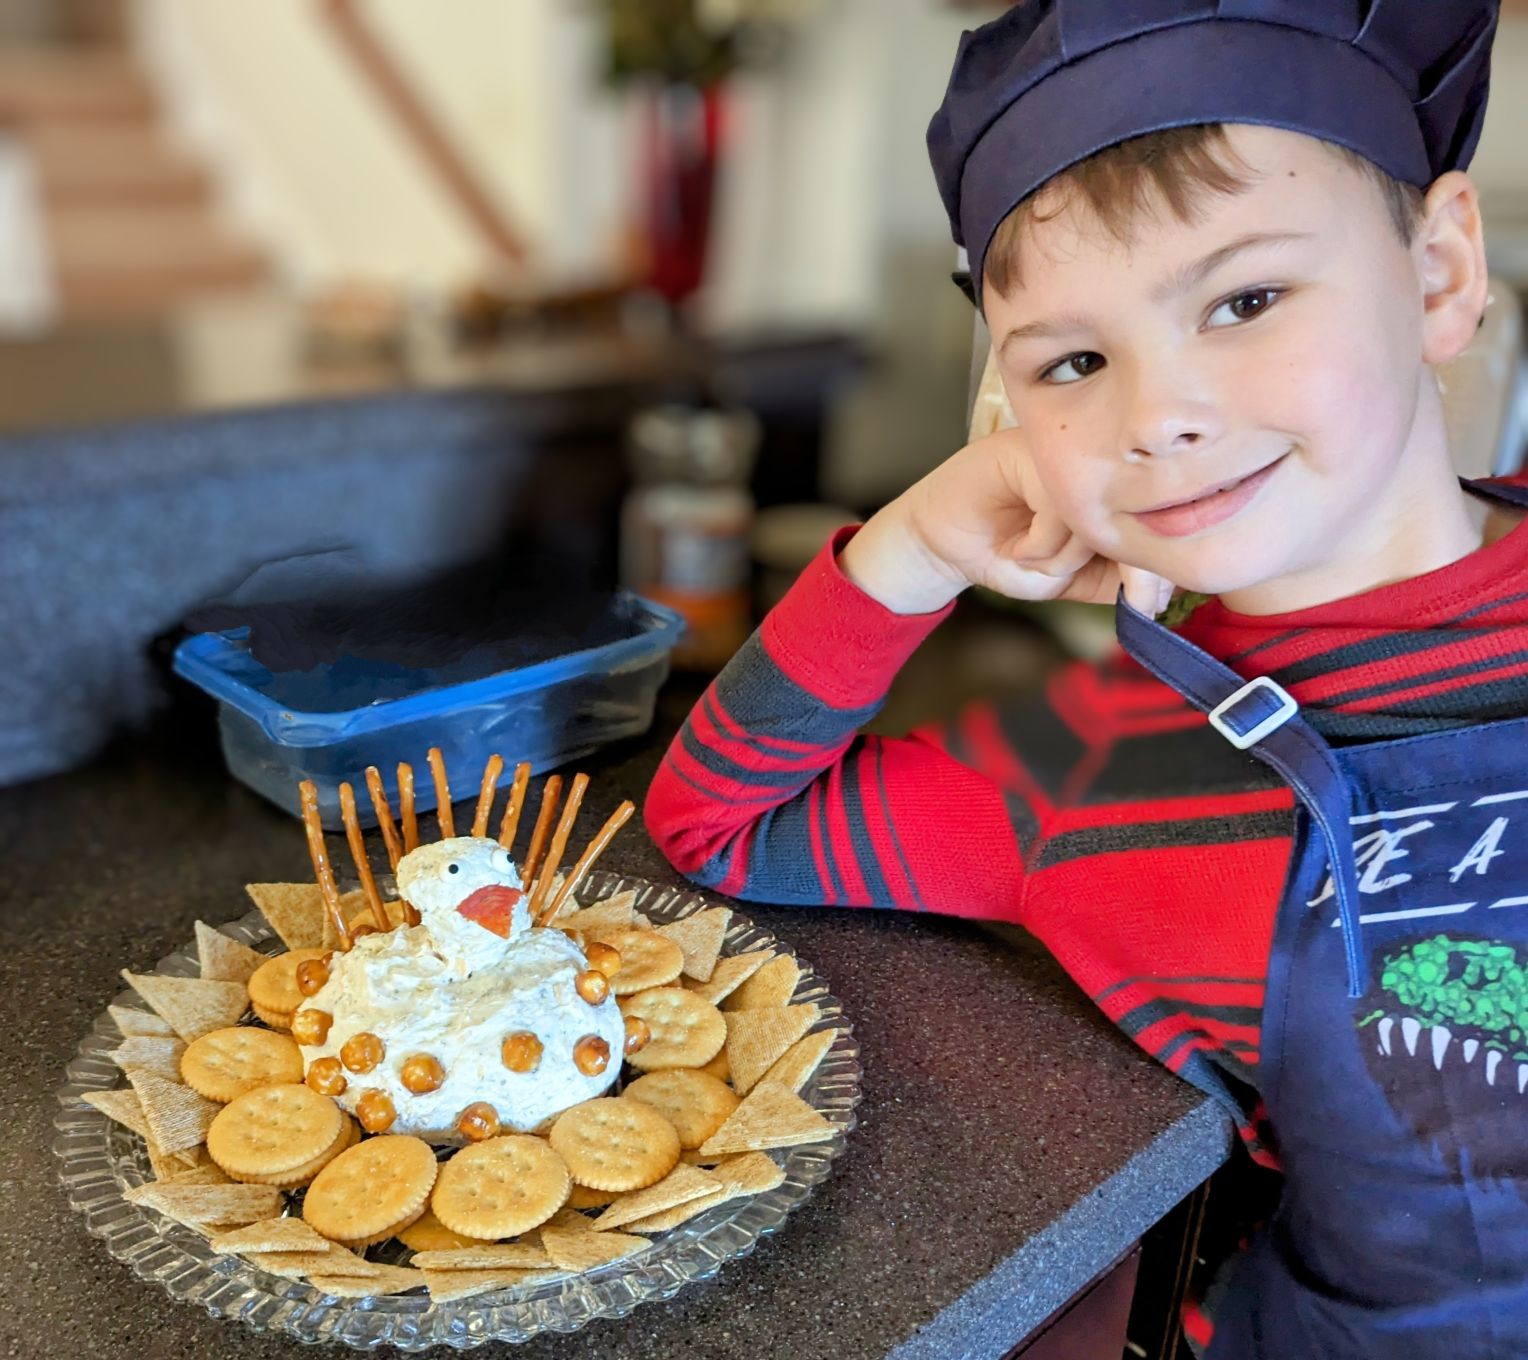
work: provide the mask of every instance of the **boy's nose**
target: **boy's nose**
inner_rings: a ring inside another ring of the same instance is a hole
[[[1202,397],[1177,390],[1164,391],[1159,387],[1149,391],[1138,388],[1127,424],[1122,431],[1126,461],[1138,462],[1185,452],[1215,441],[1220,432],[1220,421],[1213,405]]]
[[[1126,450],[1126,461],[1141,462],[1169,453],[1183,451],[1204,441],[1203,431],[1189,428],[1179,430],[1162,430],[1144,438]]]

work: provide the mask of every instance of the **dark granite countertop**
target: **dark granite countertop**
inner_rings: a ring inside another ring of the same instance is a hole
[[[899,913],[743,906],[825,976],[855,1027],[865,1069],[858,1127],[826,1183],[752,1254],[671,1299],[568,1335],[479,1351],[525,1358],[683,1356],[854,1360],[886,1356],[999,1357],[1123,1252],[1227,1156],[1228,1121],[1201,1095],[1151,1062],[1105,1022],[1048,957],[965,922]],[[179,1303],[111,1258],[64,1200],[50,1147],[63,1069],[104,1004],[119,991],[121,967],[144,968],[190,939],[195,918],[218,924],[248,911],[243,883],[310,876],[300,826],[225,775],[202,711],[125,743],[88,769],[0,792],[0,916],[5,926],[0,961],[0,1175],[7,1209],[0,1237],[0,1356],[269,1357],[312,1352]],[[622,794],[640,798],[663,745],[657,737],[622,745],[582,764],[596,776],[582,837]],[[679,881],[635,823],[608,854],[605,867],[665,882]]]

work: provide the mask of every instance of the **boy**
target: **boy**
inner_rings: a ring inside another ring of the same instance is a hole
[[[1476,191],[1463,171],[1479,133],[1496,12],[1491,0],[1027,0],[965,39],[929,139],[936,175],[992,334],[1018,427],[965,448],[857,530],[838,535],[705,696],[668,753],[645,806],[649,829],[679,869],[724,892],[776,902],[890,905],[1016,922],[1037,934],[1111,1018],[1164,1063],[1226,1102],[1253,1157],[1286,1172],[1281,1207],[1194,1338],[1216,1359],[1528,1357],[1528,1167],[1521,1102],[1528,1071],[1528,861],[1512,831],[1528,737],[1528,487],[1516,480],[1462,485],[1452,473],[1434,367],[1460,354],[1479,325],[1487,286]],[[1025,599],[1114,600],[1127,658],[1069,668],[1024,711],[975,710],[947,730],[893,740],[856,738],[906,658],[973,582]],[[1176,635],[1150,620],[1176,587],[1213,595]]]

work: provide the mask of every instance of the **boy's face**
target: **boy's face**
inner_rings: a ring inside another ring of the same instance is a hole
[[[1424,353],[1424,292],[1417,251],[1401,242],[1377,186],[1314,139],[1271,128],[1229,126],[1234,151],[1257,175],[1250,189],[1235,195],[1206,195],[1198,224],[1186,225],[1166,211],[1142,218],[1128,247],[1111,238],[1086,207],[1070,201],[1057,216],[1029,224],[1017,285],[1007,297],[987,288],[986,309],[1008,395],[1030,447],[1039,479],[1061,519],[1094,551],[1196,591],[1226,595],[1233,606],[1267,614],[1312,603],[1315,582],[1325,600],[1351,593],[1386,572],[1405,577],[1407,527],[1434,508],[1446,446]]]

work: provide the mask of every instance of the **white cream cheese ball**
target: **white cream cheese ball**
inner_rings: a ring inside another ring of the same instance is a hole
[[[462,1143],[455,1123],[465,1107],[484,1101],[493,1107],[504,1131],[531,1131],[571,1106],[606,1092],[620,1071],[625,1021],[612,995],[594,1006],[578,995],[575,979],[589,967],[583,952],[559,930],[532,927],[523,896],[508,913],[505,889],[520,890],[519,875],[505,850],[488,838],[459,837],[420,847],[399,861],[398,890],[420,913],[421,925],[363,936],[349,952],[332,956],[328,982],[299,1009],[317,1009],[333,1017],[325,1042],[302,1048],[305,1064],[339,1055],[355,1034],[374,1034],[384,1048],[382,1060],[364,1073],[345,1067],[346,1089],[335,1099],[353,1114],[362,1095],[373,1089],[387,1095],[397,1115],[388,1132],[415,1135],[436,1143]],[[534,1034],[543,1047],[538,1065],[530,1072],[513,1071],[503,1064],[503,1040],[519,1031]],[[402,1082],[403,1065],[418,1055],[435,1059],[445,1076],[434,1091],[413,1093]],[[596,1036],[607,1044],[610,1060],[598,1075],[585,1075],[574,1061],[574,1048],[585,1036]],[[492,907],[482,922],[458,910],[475,906]]]

